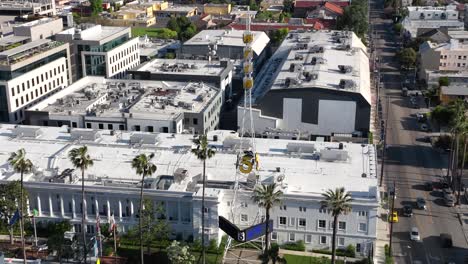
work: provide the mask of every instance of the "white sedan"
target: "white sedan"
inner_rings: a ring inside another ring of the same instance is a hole
[[[418,228],[414,227],[411,230],[410,235],[410,239],[413,241],[420,241],[420,236]]]

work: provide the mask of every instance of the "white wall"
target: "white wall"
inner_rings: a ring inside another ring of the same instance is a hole
[[[140,61],[140,54],[138,45],[139,43],[138,38],[133,38],[125,43],[113,49],[106,54],[106,60],[107,70],[106,77],[109,78],[115,76],[139,65]]]
[[[43,98],[60,87],[64,87],[68,86],[69,80],[68,81],[67,71],[68,71],[66,58],[63,57],[58,59],[24,74],[7,82],[7,92],[9,111],[11,112],[10,119],[13,122],[18,122],[22,120],[18,111],[18,120],[14,120],[14,112],[31,106],[33,102]]]
[[[319,103],[319,112],[318,125],[320,134],[329,134],[333,132],[342,133],[350,133],[354,132],[355,124],[356,107],[356,103],[351,101],[320,100]]]

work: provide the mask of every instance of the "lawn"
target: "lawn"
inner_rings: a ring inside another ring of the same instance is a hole
[[[285,254],[284,257],[287,262],[287,264],[328,264],[330,263],[330,259],[325,257],[315,257],[307,256],[291,255]],[[337,259],[336,263],[342,264],[343,262]]]
[[[151,28],[135,27],[130,31],[132,31],[132,35],[133,37],[137,37],[146,35],[151,38],[173,39],[177,38],[177,32],[171,30],[166,28]]]

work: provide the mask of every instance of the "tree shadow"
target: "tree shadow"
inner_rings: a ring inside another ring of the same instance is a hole
[[[410,166],[427,168],[434,169],[443,169],[447,167],[446,162],[447,164],[446,158],[442,157],[439,152],[435,151],[431,146],[427,145],[391,145],[387,146],[386,155],[386,161],[385,161],[387,165]]]

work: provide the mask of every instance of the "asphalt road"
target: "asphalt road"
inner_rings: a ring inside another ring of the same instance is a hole
[[[383,18],[383,0],[372,0],[370,14],[373,31],[374,46],[380,61],[381,80],[385,86],[381,90],[381,99],[384,110],[383,119],[388,113],[387,130],[387,156],[385,164],[384,181],[388,187],[395,183],[397,190],[395,205],[397,211],[407,204],[415,206],[416,197],[423,197],[427,202],[427,210],[413,210],[414,215],[410,217],[399,216],[399,222],[394,224],[393,253],[396,263],[429,263],[433,264],[453,262],[463,264],[468,262],[468,246],[460,223],[455,212],[455,208],[445,207],[439,191],[428,192],[424,190],[423,185],[426,181],[437,181],[444,173],[443,169],[447,168],[447,155],[432,148],[429,143],[424,143],[417,140],[428,134],[419,131],[419,126],[414,114],[418,112],[426,112],[430,110],[424,108],[418,109],[411,108],[409,98],[401,96],[401,76],[398,62],[395,57],[395,53],[400,45],[397,38],[392,30],[393,26],[391,20]],[[454,247],[449,249],[443,248],[439,237],[441,233],[448,233],[452,235]],[[418,227],[422,240],[418,242],[410,241],[409,233],[412,227]],[[423,106],[422,98],[419,105]]]

